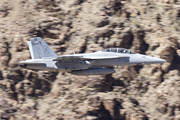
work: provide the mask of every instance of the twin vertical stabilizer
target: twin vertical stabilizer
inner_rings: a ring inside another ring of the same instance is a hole
[[[30,52],[32,59],[36,59],[49,58],[53,58],[57,57],[57,55],[45,42],[42,38],[38,37],[34,38],[31,38],[30,41],[27,42]]]

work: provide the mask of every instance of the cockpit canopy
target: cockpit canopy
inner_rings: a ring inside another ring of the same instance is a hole
[[[109,48],[101,51],[104,52],[113,52],[124,53],[131,54],[131,51],[127,49],[123,48]]]

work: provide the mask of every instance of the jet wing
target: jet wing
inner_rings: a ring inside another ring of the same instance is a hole
[[[85,60],[89,60],[92,59],[90,60],[101,59],[110,59],[117,58],[130,57],[128,55],[124,55],[112,56],[88,56],[78,55],[74,54],[76,55],[66,55],[58,56],[58,57],[53,59],[54,61],[63,60],[78,59]]]

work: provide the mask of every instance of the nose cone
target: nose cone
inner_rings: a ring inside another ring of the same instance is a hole
[[[140,54],[134,54],[130,56],[130,58],[129,63],[132,64],[152,64],[163,63],[167,61],[165,60],[160,58],[148,56]]]
[[[145,59],[147,60],[145,60],[146,62],[144,63],[149,64],[158,63],[162,63],[166,62],[166,60],[159,58],[148,56],[147,55]]]

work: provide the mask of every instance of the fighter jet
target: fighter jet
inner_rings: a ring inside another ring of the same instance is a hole
[[[87,53],[64,55],[58,56],[45,42],[42,38],[38,37],[34,38],[32,38],[27,42],[30,52],[32,59],[29,59],[24,61],[20,61],[19,63],[19,67],[28,69],[37,70],[53,71],[55,72],[62,71],[66,71],[76,75],[97,75],[110,74],[116,71],[113,70],[115,69],[111,69],[107,66],[118,66],[127,65],[148,64],[162,63],[166,62],[166,61],[162,59],[141,54],[133,53],[129,50],[124,48],[109,48],[104,50],[91,53]]]

